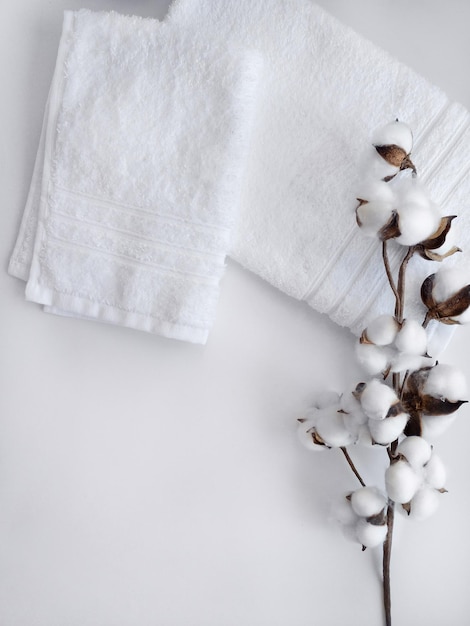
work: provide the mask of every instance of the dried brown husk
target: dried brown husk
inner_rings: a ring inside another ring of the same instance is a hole
[[[430,372],[434,366],[430,366],[419,369],[408,376],[401,400],[403,408],[410,416],[404,431],[405,436],[421,436],[423,431],[422,418],[424,416],[434,417],[451,414],[458,410],[467,400],[460,400],[453,402],[445,398],[441,399],[424,393],[424,387]]]
[[[443,254],[440,254],[432,251],[442,246],[445,242],[453,220],[457,216],[453,215],[443,217],[436,232],[427,239],[416,246],[417,251],[421,257],[427,260],[437,261],[441,261],[458,252],[462,250],[455,245]]]
[[[432,294],[433,289],[436,276],[436,274],[430,274],[423,282],[421,288],[421,299],[424,305],[430,310],[435,307],[436,303]]]
[[[375,149],[382,158],[391,165],[398,168],[400,170],[411,169],[416,176],[416,169],[410,157],[403,148],[395,144],[390,144],[388,145],[374,145]],[[388,182],[394,178],[397,174],[392,174],[382,179],[386,182]]]
[[[422,436],[423,428],[422,421],[422,417],[421,413],[417,412],[409,412],[410,417],[405,427],[404,432],[405,436],[409,437],[410,436]]]
[[[440,223],[440,224],[436,232],[432,234],[429,238],[420,243],[420,247],[421,246],[428,249],[436,249],[440,247],[445,243],[446,237],[451,227],[452,222],[457,216],[455,215],[442,217]]]
[[[384,508],[383,510],[376,514],[368,517],[366,519],[367,522],[374,526],[382,526],[386,525],[387,522],[386,517],[386,509]]]
[[[456,246],[451,247],[446,253],[440,254],[428,249],[419,249],[418,251],[421,257],[427,260],[440,262],[458,252],[461,252],[462,250]]]
[[[398,224],[399,220],[399,215],[394,211],[390,219],[378,232],[379,240],[383,241],[398,237],[401,235]]]
[[[374,146],[377,151],[381,157],[391,165],[400,168],[403,162],[406,158],[407,154],[404,149],[394,143],[389,145],[376,145]]]
[[[394,417],[403,413],[406,412],[401,402],[399,401],[398,401],[392,405],[391,406],[385,418]]]
[[[410,515],[411,511],[411,502],[410,502],[402,504],[402,506],[403,510],[408,514],[406,515]]]
[[[427,319],[435,319],[442,323],[450,325],[453,324],[460,324],[460,322],[454,318],[465,312],[470,307],[470,285],[465,286],[448,299],[442,302],[436,302],[432,293],[436,275],[432,274],[425,279],[421,287],[421,298],[426,307],[428,308]]]
[[[364,329],[360,337],[359,342],[361,344],[372,345],[376,345],[368,338],[367,333],[367,329]]]

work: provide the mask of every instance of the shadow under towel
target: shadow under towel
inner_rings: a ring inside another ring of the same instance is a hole
[[[226,47],[216,55],[198,34],[155,20],[84,10],[65,13],[62,36],[29,197],[8,271],[27,282],[26,297],[52,312],[109,322],[203,344],[214,319],[219,287],[239,203],[240,184],[247,147],[260,65],[259,55],[233,53]]]
[[[308,302],[312,307],[358,335],[374,316],[394,310],[394,299],[383,272],[380,245],[362,234],[355,224],[356,189],[361,173],[361,155],[367,150],[375,129],[398,118],[411,126],[416,140],[412,156],[420,177],[445,215],[459,214],[452,227],[457,233],[456,244],[470,251],[470,116],[463,106],[450,102],[443,92],[308,0],[239,0],[230,3],[225,0],[174,0],[166,20],[205,35],[212,42],[215,55],[229,42],[259,50],[264,59],[264,69],[237,231],[230,257],[291,296]],[[435,263],[413,257],[408,273],[408,294],[415,294],[424,277],[437,270]],[[408,310],[424,318],[424,307],[414,298]],[[395,273],[401,257],[397,249],[390,260]],[[462,261],[470,265],[469,255]]]

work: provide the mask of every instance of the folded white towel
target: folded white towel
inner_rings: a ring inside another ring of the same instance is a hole
[[[398,118],[411,125],[415,139],[413,158],[421,179],[429,188],[432,198],[441,205],[445,214],[459,214],[452,227],[458,231],[457,242],[470,251],[470,116],[463,107],[449,102],[445,94],[410,69],[355,33],[308,0],[211,0],[175,0],[170,9],[169,21],[202,34],[212,43],[216,56],[228,41],[256,48],[265,56],[262,99],[259,103],[243,196],[237,237],[230,256],[283,291],[310,304],[314,309],[327,314],[336,322],[360,333],[369,320],[381,312],[393,310],[393,296],[387,285],[380,259],[381,249],[377,242],[364,237],[355,224],[356,185],[361,173],[361,156],[377,127]],[[435,270],[433,263],[415,257],[410,264],[409,292],[413,294],[423,277]],[[392,254],[392,267],[396,270],[400,254]],[[423,306],[416,299],[414,309]]]
[[[63,31],[32,184],[18,240],[9,265],[10,273],[27,281],[26,297],[57,313],[93,318],[204,344],[214,318],[221,277],[239,203],[241,177],[251,127],[260,62],[258,54],[234,53],[226,46],[217,55],[201,34],[153,20],[85,10],[65,13]]]

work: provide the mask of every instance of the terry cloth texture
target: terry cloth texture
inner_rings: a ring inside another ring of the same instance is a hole
[[[212,42],[207,43],[202,33],[149,19],[83,10],[65,13],[62,36],[31,188],[17,242],[9,267],[10,273],[27,281],[26,296],[52,312],[96,319],[203,344],[214,319],[221,278],[239,205],[240,187],[255,103],[255,93],[261,65],[259,55],[233,51],[226,45],[215,55]]]
[[[207,38],[216,56],[229,43],[259,50],[264,58],[264,71],[242,199],[238,230],[230,256],[244,266],[288,294],[304,301],[357,334],[379,313],[394,311],[394,300],[381,264],[381,245],[363,235],[355,224],[356,187],[362,173],[361,155],[367,150],[374,129],[398,118],[411,126],[415,140],[413,156],[420,177],[445,215],[459,214],[452,227],[457,232],[456,244],[470,251],[470,117],[466,110],[405,65],[367,41],[308,0],[174,0],[167,20]],[[437,264],[413,257],[408,274],[408,298],[415,294],[424,277],[436,270]],[[420,302],[414,297],[406,312],[425,316]],[[392,269],[396,273],[403,249],[396,247],[391,256]]]

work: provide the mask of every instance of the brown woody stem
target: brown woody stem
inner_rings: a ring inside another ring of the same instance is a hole
[[[404,309],[405,281],[406,270],[409,261],[413,255],[415,251],[415,246],[410,246],[400,266],[399,270],[397,290],[398,294],[397,302],[397,306],[395,312],[397,319],[398,323],[403,323]]]
[[[400,297],[392,275],[389,261],[388,256],[387,244],[387,240],[382,241],[382,255],[384,266],[389,283],[392,290],[394,294],[396,302],[396,310],[398,309]]]
[[[357,478],[361,485],[361,486],[365,487],[366,485],[354,464],[346,448],[344,446],[340,448],[343,454],[351,469]]]
[[[388,525],[387,535],[383,547],[383,602],[385,617],[385,622],[386,626],[391,626],[391,596],[390,573],[390,566],[392,543],[394,516],[394,503],[389,501],[387,512],[387,527]]]
[[[398,274],[396,286],[391,271],[386,244],[384,240],[383,245],[382,253],[384,265],[388,280],[395,297],[395,317],[398,323],[402,325],[404,318],[405,290],[405,279],[408,263],[415,251],[414,245],[409,247],[406,254],[401,263]],[[393,501],[389,501],[387,511],[387,533],[385,541],[383,545],[383,601],[385,620],[385,626],[391,626],[391,577],[390,568],[394,518],[394,505]],[[394,389],[398,397],[401,397],[406,376],[402,383],[400,373],[393,373],[392,380]],[[398,444],[398,440],[394,440],[387,449],[390,460],[394,457]]]

